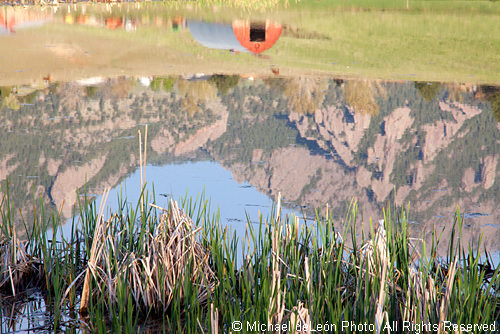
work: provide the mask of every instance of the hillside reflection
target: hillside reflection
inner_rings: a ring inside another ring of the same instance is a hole
[[[1,87],[0,130],[8,134],[0,144],[0,178],[4,189],[8,178],[12,204],[29,216],[33,195],[42,197],[46,204],[60,209],[65,217],[71,216],[77,190],[85,186],[90,193],[98,193],[108,186],[116,186],[138,167],[137,129],[149,123],[148,160],[158,166],[189,160],[215,160],[230,171],[237,182],[248,182],[261,192],[275,197],[280,191],[289,207],[310,211],[327,203],[340,222],[352,197],[360,204],[360,214],[365,222],[371,217],[376,220],[382,216],[382,209],[392,203],[410,207],[410,217],[418,231],[429,226],[450,226],[457,204],[466,219],[467,236],[478,239],[480,232],[487,232],[487,247],[497,248],[500,235],[498,199],[500,195],[500,126],[498,122],[500,91],[499,87],[411,82],[347,81],[337,79],[270,77],[263,78],[217,75],[205,76],[123,78],[111,79],[95,78],[72,83],[55,83],[42,90],[28,87]]]

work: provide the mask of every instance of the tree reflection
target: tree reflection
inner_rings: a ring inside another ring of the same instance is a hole
[[[14,92],[12,87],[0,87],[0,111],[1,111],[5,108],[11,109],[14,110],[19,110],[20,106],[19,100]]]
[[[228,94],[231,89],[238,85],[240,79],[240,75],[213,75],[208,81],[215,84],[219,93],[219,94],[224,95]]]
[[[283,94],[285,90],[285,87],[287,83],[288,79],[282,78],[264,78],[263,81],[266,85],[268,87],[275,93]]]
[[[441,83],[431,82],[415,82],[415,86],[419,92],[420,94],[425,100],[429,102],[433,100],[436,96],[440,90],[442,86]]]
[[[110,85],[112,94],[114,97],[121,98],[125,98],[129,93],[136,85],[136,84],[135,80],[131,80],[123,77],[115,81]]]
[[[172,90],[174,85],[176,81],[176,77],[155,77],[151,82],[150,86],[152,90],[157,92],[161,90],[165,91],[167,92]]]
[[[490,101],[495,119],[498,121],[496,122],[500,122],[500,93],[497,93]]]
[[[364,114],[376,115],[379,111],[379,107],[376,101],[376,97],[386,94],[383,88],[377,81],[353,80],[346,81],[344,88],[344,93],[346,101],[357,112]]]
[[[67,111],[76,109],[79,102],[87,93],[85,89],[82,86],[69,83],[65,83],[60,85],[55,89],[57,89],[57,93],[60,99],[60,104],[64,106]]]
[[[268,79],[264,80],[265,84],[272,89],[282,93],[288,100],[289,107],[291,111],[303,114],[311,114],[322,104],[328,88],[328,81],[321,79],[310,78],[304,77],[300,77],[298,78],[288,78]]]
[[[481,99],[490,102],[493,114],[497,122],[500,122],[500,87],[490,86],[480,86],[479,88],[476,96]]]
[[[177,81],[177,88],[180,95],[182,99],[182,108],[192,117],[195,113],[202,112],[202,109],[200,105],[216,98],[217,96],[217,88],[210,82],[206,80],[189,80],[181,79]]]

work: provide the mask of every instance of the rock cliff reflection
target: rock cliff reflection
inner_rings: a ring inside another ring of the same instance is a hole
[[[450,226],[457,204],[464,215],[469,234],[478,238],[480,231],[488,231],[489,246],[496,246],[500,231],[498,224],[500,189],[499,165],[500,125],[497,121],[499,89],[494,87],[452,84],[425,84],[410,82],[352,81],[318,78],[246,78],[238,76],[205,76],[125,78],[53,84],[43,91],[24,87],[2,87],[1,129],[10,135],[0,144],[1,178],[10,180],[13,202],[28,204],[33,192],[58,208],[64,203],[63,213],[69,217],[76,198],[75,189],[86,185],[92,193],[99,193],[104,187],[116,185],[137,168],[137,128],[149,123],[150,161],[157,165],[166,165],[182,161],[214,160],[230,171],[237,182],[247,182],[261,192],[275,198],[280,191],[289,207],[309,211],[328,203],[339,222],[353,196],[358,201],[364,221],[381,217],[383,208],[390,204],[410,206],[410,215],[418,231],[426,226]]]

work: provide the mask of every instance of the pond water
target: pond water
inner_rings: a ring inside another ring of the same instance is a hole
[[[177,162],[159,166],[148,165],[144,168],[147,181],[146,187],[151,199],[153,190],[156,194],[156,205],[167,209],[169,199],[180,201],[187,196],[194,200],[203,198],[210,202],[209,212],[219,215],[219,220],[223,227],[227,226],[241,238],[245,233],[247,222],[258,225],[261,216],[268,219],[273,207],[273,198],[259,191],[253,186],[247,182],[236,182],[230,172],[215,161],[201,160],[199,161]],[[128,205],[135,206],[140,200],[141,178],[140,171],[136,170],[117,186],[112,188],[108,196],[107,211],[116,212],[118,208],[119,198],[125,198]],[[300,216],[302,212],[286,206],[283,209],[283,214],[295,214]],[[67,224],[62,227],[64,236],[71,235],[71,217]],[[96,203],[100,203],[102,195],[98,195],[94,197]]]
[[[109,209],[116,208],[116,196],[123,193],[131,203],[136,203],[140,190],[138,130],[148,129],[146,178],[150,191],[154,185],[158,205],[167,205],[167,199],[205,194],[215,211],[219,207],[221,222],[242,237],[247,219],[257,223],[260,212],[267,218],[280,192],[287,213],[294,212],[303,217],[314,217],[314,209],[328,207],[340,228],[351,199],[359,204],[359,225],[383,218],[383,208],[398,206],[407,208],[414,234],[430,238],[432,229],[445,230],[442,240],[446,244],[458,205],[464,220],[464,242],[477,242],[482,234],[485,247],[494,253],[500,251],[500,87],[490,68],[463,67],[453,45],[441,51],[453,65],[443,65],[437,55],[435,61],[403,60],[390,67],[383,59],[388,54],[357,51],[340,34],[347,28],[316,25],[292,9],[266,16],[259,12],[251,17],[212,9],[206,13],[196,7],[127,4],[122,6],[79,5],[24,8],[0,6],[0,133],[0,180],[5,191],[8,181],[11,205],[29,222],[34,198],[40,197],[47,208],[58,209],[66,221],[72,218],[78,190],[86,189],[98,201],[105,188],[113,188],[108,200]],[[341,12],[335,25],[348,22],[353,13]],[[494,56],[485,48],[485,63],[496,67]],[[1,332],[13,329],[2,319]],[[329,22],[318,14],[318,22]]]
[[[145,180],[155,187],[157,197],[168,194],[176,199],[185,194],[195,197],[204,189],[214,208],[219,207],[223,222],[235,226],[244,225],[247,210],[255,222],[258,210],[267,216],[279,192],[287,208],[313,216],[315,208],[324,208],[327,203],[333,215],[341,222],[352,198],[359,203],[360,223],[383,218],[383,208],[391,204],[409,208],[409,215],[416,232],[452,226],[457,205],[464,218],[467,240],[476,240],[485,232],[487,248],[496,250],[500,236],[498,199],[499,189],[499,127],[490,100],[500,92],[497,87],[460,84],[350,80],[327,78],[245,78],[235,75],[201,77],[123,77],[103,80],[90,86],[88,82],[56,83],[23,96],[11,90],[8,96],[19,99],[17,108],[3,108],[1,129],[7,135],[1,145],[3,179],[9,180],[11,203],[29,215],[33,196],[41,196],[46,204],[60,209],[64,217],[71,218],[77,190],[85,187],[90,194],[100,194],[108,186],[120,191],[126,183],[127,197],[133,203],[140,192],[138,165],[139,154],[138,131],[148,126],[148,166]],[[108,202],[116,202],[113,194]]]

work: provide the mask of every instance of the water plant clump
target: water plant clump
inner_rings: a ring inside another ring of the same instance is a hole
[[[202,227],[196,227],[190,218],[180,209],[175,201],[170,201],[169,210],[161,209],[162,213],[158,216],[148,215],[137,224],[128,220],[129,216],[113,214],[107,221],[100,219],[95,228],[80,306],[80,312],[86,312],[91,294],[96,300],[102,299],[107,309],[119,308],[124,292],[127,297],[130,297],[135,309],[144,313],[164,314],[175,296],[184,299],[187,293],[183,283],[186,278],[190,285],[197,286],[196,301],[201,304],[206,302],[215,285],[215,275],[208,264],[209,252],[196,238]],[[94,287],[90,293],[92,282]]]
[[[421,332],[449,331],[450,324],[498,326],[500,319],[500,270],[487,261],[480,262],[481,246],[461,245],[462,218],[458,210],[447,254],[438,256],[439,236],[435,236],[430,244],[410,237],[407,213],[402,210],[396,213],[388,209],[380,223],[371,226],[371,232],[357,239],[356,227],[357,213],[356,204],[352,203],[344,220],[345,231],[338,231],[330,214],[317,213],[315,221],[306,225],[293,216],[281,216],[280,199],[266,220],[263,216],[257,224],[248,223],[245,236],[240,240],[220,224],[218,216],[211,213],[209,203],[202,198],[181,200],[179,205],[171,199],[166,210],[161,208],[144,193],[136,206],[126,205],[126,199],[119,199],[119,208],[105,219],[103,205],[99,209],[85,197],[80,204],[80,228],[75,222],[70,235],[57,241],[54,232],[50,238],[44,229],[30,235],[25,257],[36,259],[40,264],[40,281],[33,281],[32,286],[38,285],[52,314],[50,331],[79,327],[95,332],[115,331],[134,332],[140,328],[158,331],[219,333],[232,330],[232,324],[242,324],[247,332],[284,328],[291,333],[295,329],[322,328],[328,332],[358,333],[365,324],[369,332],[386,332],[388,327],[398,323],[397,332],[404,332],[403,324],[415,326],[427,325]],[[0,308],[1,330],[11,330],[9,316]],[[2,229],[2,240],[13,240],[12,229]],[[18,294],[22,286],[2,275],[4,284],[13,284]],[[1,262],[1,274],[8,272],[9,263]],[[13,290],[5,289],[0,292],[3,297],[12,296]],[[57,231],[56,217],[52,216],[52,228]],[[9,299],[1,297],[0,304]]]

